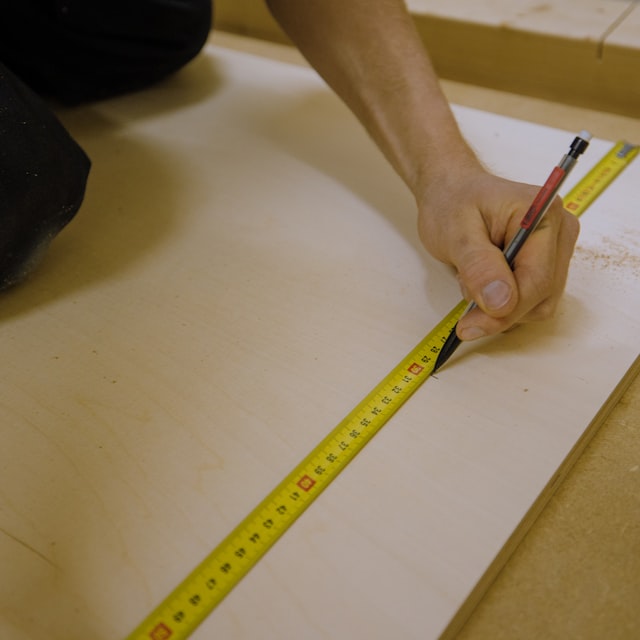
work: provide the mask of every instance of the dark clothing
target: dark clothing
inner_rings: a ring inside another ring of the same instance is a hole
[[[74,216],[82,202],[90,161],[37,94],[68,104],[76,104],[138,90],[157,82],[182,67],[200,52],[211,28],[212,0],[0,0],[2,19],[0,23],[0,289],[15,283],[31,269],[50,241]]]
[[[37,263],[53,238],[75,215],[83,199],[90,163],[88,158],[42,101],[6,69],[0,67],[0,290],[23,279]]]
[[[67,104],[106,97],[142,88],[165,77],[183,66],[199,52],[211,28],[212,0],[4,0],[0,30],[0,60],[34,90],[54,97]]]

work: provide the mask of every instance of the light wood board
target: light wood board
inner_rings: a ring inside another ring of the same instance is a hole
[[[87,200],[80,216],[55,244],[43,268],[28,284],[5,295],[1,315],[6,371],[0,393],[3,431],[0,557],[3,565],[1,633],[6,638],[108,638],[124,636],[345,414],[460,298],[450,271],[427,257],[417,242],[412,199],[349,114],[310,71],[211,48],[189,71],[161,88],[64,116],[96,163]],[[565,461],[638,355],[637,324],[632,302],[638,299],[638,230],[631,199],[638,169],[633,166],[587,214],[565,301],[555,322],[522,329],[464,350],[411,401],[211,617],[194,637],[437,637],[453,619],[514,533],[565,467]],[[540,183],[574,135],[459,107],[460,124],[487,163],[509,177]],[[575,172],[574,181],[611,146],[597,139]]]
[[[548,2],[533,0],[496,0],[480,3],[474,0],[443,2],[436,0],[407,0],[407,4],[440,77],[564,103],[614,112],[636,117],[639,111],[640,91],[637,79],[640,68],[640,11],[637,0],[552,0]],[[279,42],[288,42],[287,37],[269,12],[263,0],[215,0],[216,27],[224,30]]]

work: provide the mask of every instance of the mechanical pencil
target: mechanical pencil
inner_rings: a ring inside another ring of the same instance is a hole
[[[508,264],[512,269],[515,258],[526,240],[535,229],[547,211],[565,179],[577,161],[578,157],[587,149],[591,135],[588,131],[581,131],[574,139],[568,151],[554,168],[534,199],[521,221],[519,229],[503,253]],[[455,352],[461,341],[456,332],[457,323],[448,337],[439,353],[432,373],[436,372],[451,356]],[[475,302],[471,302],[465,310],[463,316],[477,306]]]

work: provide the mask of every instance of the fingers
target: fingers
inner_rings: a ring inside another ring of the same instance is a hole
[[[565,286],[569,264],[577,238],[579,226],[577,220],[562,208],[561,202],[558,198],[543,221],[526,242],[516,258],[512,274],[501,253],[502,263],[489,251],[477,252],[477,261],[461,261],[459,276],[472,299],[477,303],[478,307],[459,321],[457,329],[459,337],[465,341],[505,331],[517,323],[549,319],[555,311]],[[506,271],[512,275],[510,279]]]
[[[495,332],[504,324],[503,318],[507,318],[514,313],[518,303],[518,288],[515,277],[505,260],[501,249],[486,241],[481,248],[471,249],[460,255],[458,265],[458,276],[465,298],[475,301],[479,309],[464,317],[458,324],[458,336],[464,340],[473,340]]]
[[[580,227],[576,218],[563,209],[561,198],[555,199],[538,227],[528,238],[515,258],[512,271],[503,254],[503,249],[520,227],[520,221],[539,191],[539,187],[508,181],[486,173],[473,172],[463,180],[464,189],[436,184],[422,201],[428,203],[420,210],[419,229],[421,240],[431,255],[455,267],[464,297],[478,305],[458,322],[457,333],[462,340],[470,340],[503,332],[519,323],[547,319],[554,313],[566,284],[569,264]]]
[[[544,226],[538,230],[542,240],[543,234],[549,234],[549,246],[556,237],[554,268],[550,269],[539,260],[535,254],[527,252],[524,256],[520,268],[522,272],[517,276],[521,280],[520,289],[523,300],[530,300],[531,304],[523,305],[522,314],[519,321],[523,322],[540,321],[546,320],[553,316],[565,288],[569,266],[579,231],[579,224],[577,218],[563,210],[559,215],[560,221],[558,231],[554,234],[553,228]],[[535,305],[536,298],[541,301]]]

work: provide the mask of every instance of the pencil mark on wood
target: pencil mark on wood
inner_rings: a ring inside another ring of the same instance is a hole
[[[12,540],[19,544],[25,548],[29,551],[33,553],[48,564],[56,569],[60,568],[56,564],[36,549],[17,537],[13,535],[6,530],[0,526],[0,532]]]

